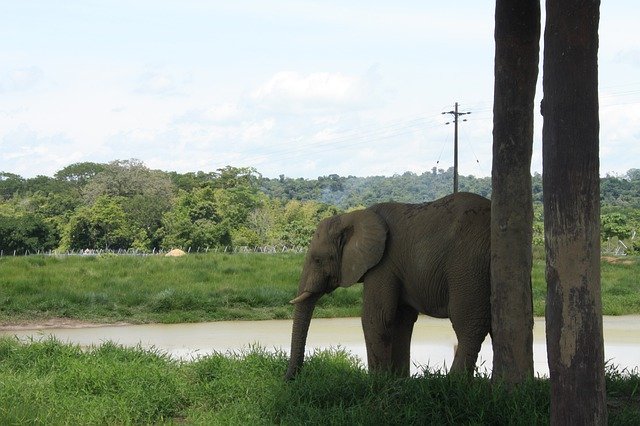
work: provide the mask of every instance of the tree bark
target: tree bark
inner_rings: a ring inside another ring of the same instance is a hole
[[[531,278],[532,256],[532,224],[533,218],[531,176],[530,172],[533,140],[534,100],[538,73],[540,26],[540,0],[497,0],[495,16],[495,69],[492,187],[491,253],[493,369],[492,378],[503,380],[509,385],[514,385],[533,376],[533,323]]]
[[[543,176],[545,231],[547,261],[546,272],[547,285],[546,328],[551,387],[551,424],[607,424],[600,284],[599,121],[597,56],[598,44],[599,0],[547,0],[543,78],[544,97],[542,112],[544,117],[543,138]]]

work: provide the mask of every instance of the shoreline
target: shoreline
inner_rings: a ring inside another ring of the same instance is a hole
[[[0,331],[22,331],[37,330],[60,329],[79,329],[86,328],[119,327],[149,325],[198,324],[219,323],[239,323],[257,320],[230,320],[214,321],[192,322],[166,323],[156,322],[136,323],[123,321],[111,322],[98,322],[88,321],[70,318],[51,318],[46,320],[34,321],[20,321],[13,323],[4,323],[0,324]],[[603,321],[612,322],[618,322],[622,323],[626,321],[637,322],[640,329],[640,314],[628,314],[626,315],[603,315]],[[361,317],[336,317],[334,318],[314,318],[314,320],[330,319],[335,320],[343,318],[348,319],[359,318]],[[545,317],[541,316],[534,316],[534,323],[544,322]],[[292,319],[283,319],[279,320],[271,319],[257,321],[292,321]],[[425,318],[436,319],[425,315],[420,315],[419,320]],[[445,318],[437,320],[445,321],[449,320]]]

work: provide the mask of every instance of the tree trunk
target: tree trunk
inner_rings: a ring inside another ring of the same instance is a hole
[[[551,424],[603,424],[607,423],[600,283],[599,126],[597,67],[599,1],[587,0],[547,0],[544,46],[543,157],[544,172],[543,179],[546,249],[547,257],[546,278],[548,287],[546,313],[546,328],[551,387]]]
[[[491,252],[493,371],[493,379],[503,380],[509,385],[513,385],[533,376],[533,321],[531,279],[532,257],[532,224],[533,218],[531,176],[530,172],[533,138],[533,117],[535,92],[538,73],[540,26],[540,0],[497,0],[495,18],[495,72],[492,185]]]

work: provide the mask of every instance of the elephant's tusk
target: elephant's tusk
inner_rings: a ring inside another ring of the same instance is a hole
[[[295,298],[290,301],[289,303],[294,304],[296,304],[304,301],[311,297],[314,294],[311,292],[306,291],[304,292]]]

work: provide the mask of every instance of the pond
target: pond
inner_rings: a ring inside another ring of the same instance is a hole
[[[215,352],[239,352],[257,344],[266,349],[288,351],[292,323],[289,319],[268,321],[240,321],[185,324],[163,324],[123,325],[69,328],[43,328],[8,330],[0,330],[0,335],[14,335],[22,339],[41,339],[54,336],[61,341],[85,346],[96,345],[110,341],[126,346],[141,346],[145,348],[154,348],[180,359],[189,360]],[[420,371],[422,366],[429,366],[433,368],[447,368],[452,364],[456,339],[448,319],[436,319],[420,315],[414,329],[411,353],[413,374]],[[640,316],[604,317],[605,360],[621,368],[637,368],[640,364]],[[366,366],[366,353],[360,318],[337,318],[333,319],[314,319],[311,324],[307,344],[308,351],[333,347],[344,348],[361,359]],[[536,317],[534,328],[534,367],[537,375],[549,375],[546,357],[545,328],[544,319]],[[488,337],[483,344],[478,363],[480,370],[490,372],[492,363],[491,341]]]

